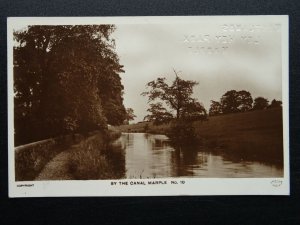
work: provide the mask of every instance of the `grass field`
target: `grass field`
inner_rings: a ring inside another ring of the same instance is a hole
[[[282,162],[283,158],[283,138],[282,115],[282,108],[276,109],[261,110],[242,113],[230,114],[223,116],[210,117],[208,122],[197,122],[194,124],[197,134],[197,136],[203,140],[204,144],[216,148],[220,147],[236,154],[235,155],[251,157],[259,159],[267,159],[271,161],[277,161]]]
[[[193,124],[198,140],[204,145],[215,151],[221,150],[230,153],[234,156],[259,159],[270,161],[276,161],[282,164],[283,158],[283,140],[282,117],[282,108],[275,108],[277,109],[260,110],[241,113],[236,113],[218,116],[210,117],[209,116],[208,121],[197,121]],[[164,134],[168,132],[169,125],[155,126],[152,123],[146,122],[145,122],[117,127],[121,132],[138,132],[159,133]]]

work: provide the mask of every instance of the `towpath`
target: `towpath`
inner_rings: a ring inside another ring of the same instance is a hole
[[[47,163],[35,180],[69,180],[74,179],[68,170],[68,164],[70,152],[72,151],[72,148],[63,151],[57,155],[51,160]]]

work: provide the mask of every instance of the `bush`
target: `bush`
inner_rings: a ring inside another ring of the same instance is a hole
[[[179,145],[186,144],[193,144],[197,142],[196,133],[194,128],[191,122],[180,121],[173,124],[171,126],[168,132],[167,131],[167,136],[170,138],[172,143]]]

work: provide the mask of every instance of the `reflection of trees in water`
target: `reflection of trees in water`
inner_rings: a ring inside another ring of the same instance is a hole
[[[273,166],[278,169],[283,169],[283,161],[281,160],[275,161],[277,160],[275,160],[269,156],[265,156],[259,155],[259,156],[253,153],[243,152],[241,149],[241,152],[232,152],[228,153],[222,152],[216,153],[214,154],[218,154],[222,156],[224,161],[229,161],[233,163],[241,163],[245,164],[245,165],[250,163],[255,162],[268,166]],[[261,151],[264,151],[264,149],[261,149]]]
[[[142,134],[122,134],[122,137],[113,143],[107,152],[107,158],[112,165],[113,170],[117,177],[115,178],[125,178],[127,168],[129,172],[136,171],[133,178],[141,177],[141,171],[145,171],[145,177],[155,174],[159,177],[199,176],[215,176],[213,175],[227,176],[227,174],[235,173],[239,172],[249,174],[253,173],[253,167],[260,169],[260,165],[256,166],[253,162],[258,162],[254,159],[252,160],[251,156],[247,156],[247,152],[243,152],[243,155],[238,153],[221,148],[209,148],[206,146],[193,145],[187,146],[181,146],[175,145],[169,141],[167,137],[163,135],[146,134]],[[126,166],[126,160],[128,160],[129,164]],[[265,172],[263,166],[261,172]],[[264,161],[260,164],[266,164]]]
[[[203,164],[207,163],[207,155],[205,154],[199,154],[199,150],[196,146],[194,147],[177,147],[179,146],[173,148],[176,150],[172,152],[171,156],[171,160],[173,171],[174,176],[189,176],[194,175],[193,168],[196,167],[202,167]]]
[[[121,140],[125,140],[125,145],[128,146],[132,145],[134,141],[134,135],[133,135],[129,133],[123,135],[125,135],[125,138]]]
[[[207,162],[207,154],[203,153],[204,154],[199,154],[200,151],[199,146],[184,147],[172,146],[169,140],[166,136],[162,135],[156,135],[145,133],[140,137],[145,139],[147,143],[149,149],[153,151],[161,150],[165,150],[169,149],[170,150],[175,149],[172,151],[170,151],[170,163],[172,164],[171,169],[172,167],[173,173],[172,171],[173,176],[190,176],[194,175],[193,168],[197,168],[202,167],[203,164]],[[125,136],[127,141],[130,136]],[[134,138],[130,139],[131,140]]]
[[[145,132],[144,137],[150,145],[150,148],[153,150],[159,150],[163,149],[168,148],[170,147],[169,140],[169,139],[161,137],[158,135],[153,135]]]
[[[169,142],[165,140],[159,139],[154,139],[153,143],[152,141],[152,146],[153,150],[162,149],[169,147]]]
[[[125,164],[126,166],[125,153],[125,149],[120,142],[119,144],[115,144],[108,146],[107,150],[105,153],[106,156],[108,161],[110,164],[113,171],[112,171],[115,176],[114,180],[115,179],[125,178],[126,173]]]

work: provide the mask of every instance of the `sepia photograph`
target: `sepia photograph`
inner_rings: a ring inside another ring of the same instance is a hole
[[[189,194],[193,195],[220,194],[289,194],[288,100],[288,16],[232,16],[208,17],[142,17],[88,18],[8,18],[8,46],[9,162],[10,196],[67,196],[170,195]]]

